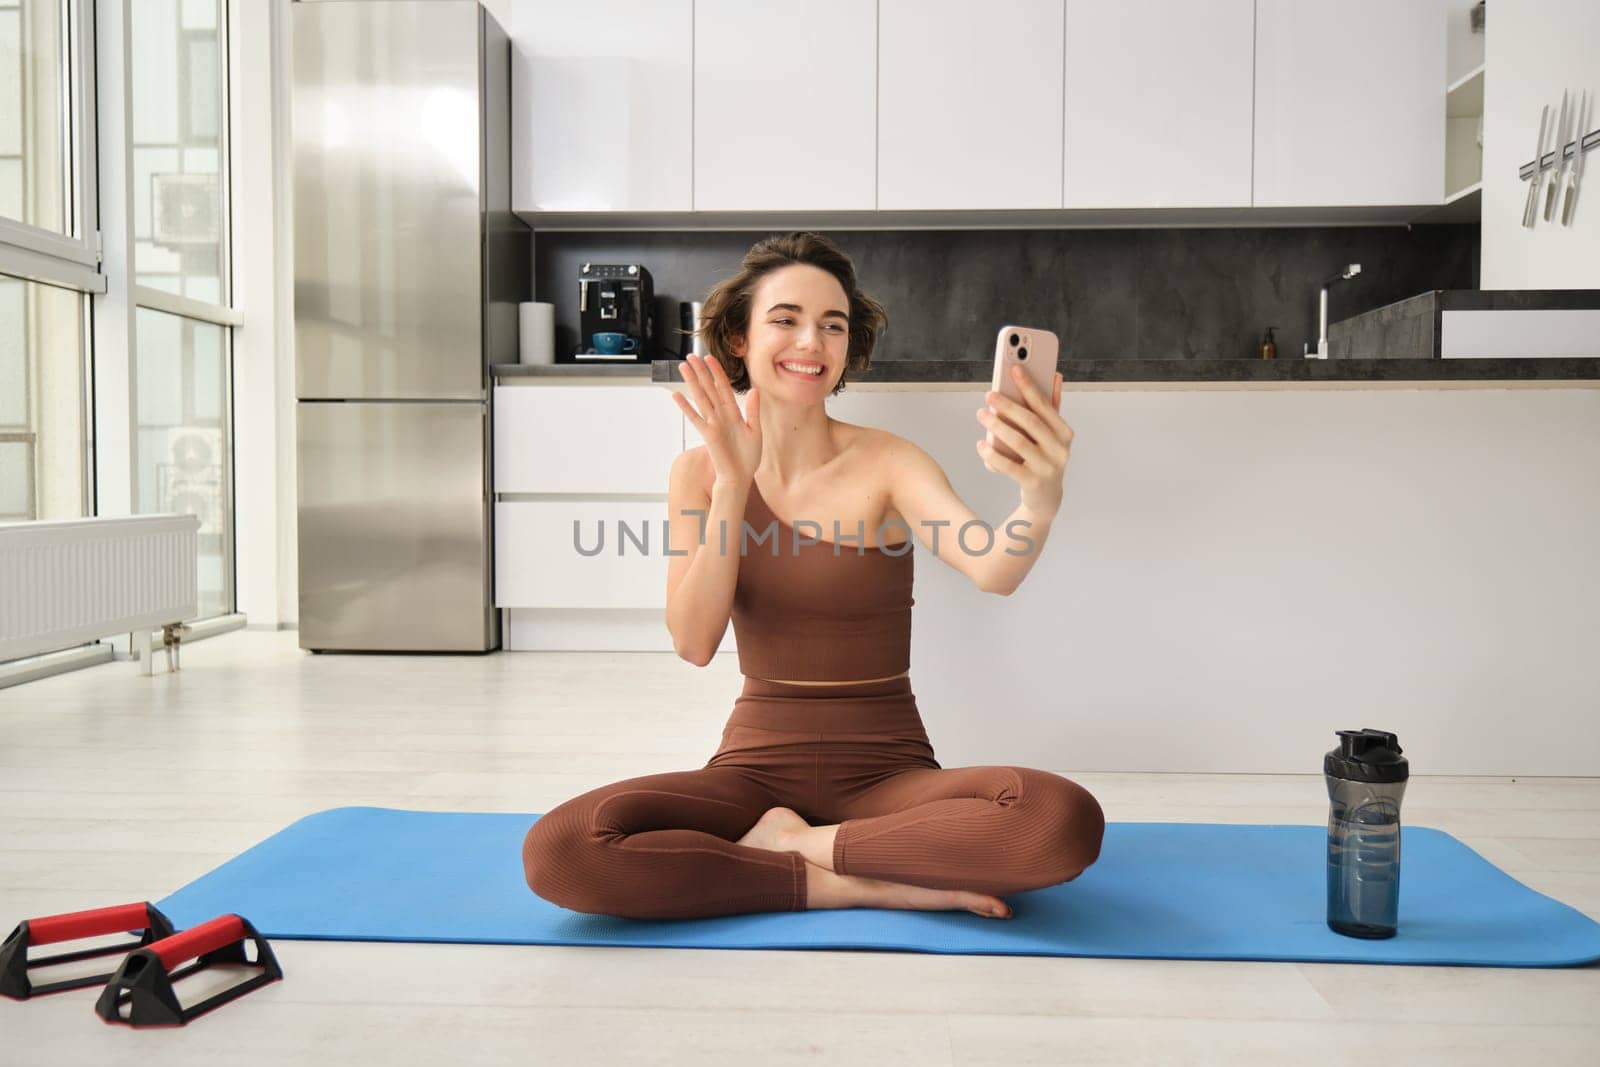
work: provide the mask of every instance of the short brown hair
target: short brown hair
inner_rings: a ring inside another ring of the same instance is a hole
[[[852,261],[830,238],[816,232],[795,232],[784,235],[773,235],[759,241],[744,255],[738,273],[714,287],[702,304],[702,335],[694,346],[695,352],[715,358],[726,373],[735,393],[747,392],[751,384],[744,361],[733,353],[734,344],[749,331],[751,306],[757,287],[766,275],[791,264],[806,264],[825,270],[838,280],[847,297],[849,320],[846,370],[830,395],[843,391],[846,378],[865,373],[878,338],[888,323],[884,306],[860,290]]]

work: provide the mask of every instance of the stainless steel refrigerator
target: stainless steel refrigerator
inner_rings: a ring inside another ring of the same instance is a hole
[[[297,421],[299,630],[301,647],[314,650],[485,651],[499,647],[499,619],[493,607],[490,363],[516,361],[517,300],[526,298],[529,233],[510,213],[509,41],[494,19],[473,0],[301,0],[292,9],[294,272]]]

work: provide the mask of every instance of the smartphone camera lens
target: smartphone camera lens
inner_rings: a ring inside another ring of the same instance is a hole
[[[1026,360],[1027,356],[1027,348],[1018,348],[1017,357],[1020,360]]]
[[[1012,347],[1016,347],[1020,342],[1020,336],[1014,333],[1009,338],[1009,343]]]

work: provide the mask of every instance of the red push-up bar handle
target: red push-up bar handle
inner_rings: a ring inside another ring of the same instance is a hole
[[[28,920],[29,944],[44,945],[80,938],[149,928],[150,917],[146,903],[136,903]]]
[[[178,964],[241,940],[245,937],[244,922],[238,914],[225,914],[146,946],[148,950],[156,954],[166,970],[170,972]]]

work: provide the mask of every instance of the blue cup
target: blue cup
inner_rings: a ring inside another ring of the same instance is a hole
[[[597,332],[592,335],[592,341],[598,353],[609,355],[625,354],[637,351],[638,345],[636,339],[627,334],[619,332]]]

